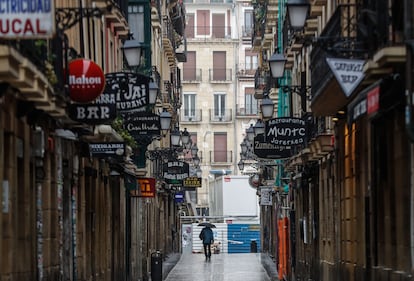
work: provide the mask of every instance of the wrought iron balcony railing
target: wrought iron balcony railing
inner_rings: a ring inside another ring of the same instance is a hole
[[[200,109],[192,109],[194,110],[184,108],[184,109],[181,110],[181,114],[180,121],[183,122],[201,122],[202,120],[202,110]]]
[[[215,150],[209,152],[210,163],[213,164],[225,164],[232,163],[233,161],[233,155],[232,151],[225,151]]]
[[[232,109],[210,109],[209,112],[209,121],[212,122],[231,122],[232,120]]]
[[[198,83],[202,82],[202,69],[196,68],[198,69],[186,68],[184,66],[183,73],[182,82],[187,83]]]
[[[209,81],[212,82],[232,82],[232,69],[225,69],[215,68],[213,69],[209,69]]]

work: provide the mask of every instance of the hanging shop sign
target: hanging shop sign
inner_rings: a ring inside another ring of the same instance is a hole
[[[118,112],[121,113],[141,111],[144,111],[146,106],[149,105],[149,87],[150,77],[136,73],[124,72],[117,72],[115,73],[109,73],[105,75],[106,84],[104,91],[96,101],[97,104],[106,103],[115,103]]]
[[[198,177],[188,177],[183,180],[183,187],[186,188],[198,188],[202,187],[202,179]]]
[[[124,156],[125,152],[126,146],[124,142],[106,142],[102,143],[89,143],[89,145],[90,151],[93,157],[102,158],[110,157],[119,158]]]
[[[83,103],[88,103],[94,101],[103,92],[105,85],[105,79],[104,74],[102,70],[97,64],[90,60],[86,59],[74,59],[69,64],[69,94],[72,101]]]
[[[156,191],[156,182],[155,178],[138,178],[137,180],[138,188],[134,190],[130,190],[130,195],[133,197],[155,197]]]
[[[177,192],[176,194],[175,192],[174,199],[175,203],[183,203],[185,200],[184,201],[185,197],[185,193],[183,192]]]
[[[270,159],[278,159],[287,158],[292,156],[292,149],[296,146],[305,144],[306,132],[306,121],[300,118],[282,117],[268,120],[265,125],[266,129],[264,135],[259,135],[254,138],[254,152],[259,158]]]
[[[54,1],[48,0],[39,0],[35,1],[21,0],[7,0],[5,1],[0,1],[0,37],[3,39],[29,39],[52,38],[55,32],[55,20]]]
[[[167,184],[178,185],[183,185],[183,180],[189,177],[189,164],[182,161],[169,161],[171,162],[164,163],[163,166],[163,177],[165,181]]]
[[[335,58],[326,58],[327,63],[332,71],[337,80],[346,96],[349,97],[362,80],[364,78],[363,67],[366,61],[362,60],[347,59]]]
[[[379,80],[368,87],[359,93],[357,97],[353,101],[349,103],[348,108],[348,123],[350,124],[356,121],[360,118],[367,115],[374,115],[379,109],[380,105],[380,101],[379,101],[382,84],[384,80]]]
[[[68,114],[71,119],[78,122],[92,125],[103,124],[107,124],[116,118],[116,104],[84,104],[74,103],[68,105]]]
[[[147,136],[145,135],[151,136],[160,135],[161,130],[160,119],[159,115],[151,113],[145,112],[133,112],[135,113],[124,114],[123,117],[124,119],[123,124],[123,128],[129,132],[133,137],[140,136]]]
[[[273,191],[273,187],[271,186],[261,186],[260,189],[260,205],[265,206],[270,206],[273,204],[272,199]]]

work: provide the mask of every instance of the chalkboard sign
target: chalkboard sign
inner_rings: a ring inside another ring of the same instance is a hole
[[[305,143],[306,135],[306,121],[300,118],[284,117],[267,120],[265,124],[265,135],[258,135],[254,140],[254,152],[259,158],[276,159],[288,158],[292,156],[292,148],[299,145],[303,145]]]

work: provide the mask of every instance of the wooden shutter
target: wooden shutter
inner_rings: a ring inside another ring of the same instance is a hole
[[[183,65],[183,80],[188,81],[195,81],[196,79],[196,52],[194,51],[188,51],[187,54],[187,63],[186,61]]]
[[[210,11],[208,10],[197,10],[197,35],[209,35],[210,33]]]
[[[212,34],[214,38],[225,38],[225,15],[223,14],[212,14],[212,20],[213,24],[212,31],[213,34]]]
[[[227,133],[214,133],[214,149],[213,162],[228,162],[227,159]]]
[[[213,54],[213,80],[220,81],[225,81],[226,79],[226,52],[222,51],[214,51]]]

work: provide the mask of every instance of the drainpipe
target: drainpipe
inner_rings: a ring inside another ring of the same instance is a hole
[[[413,107],[414,98],[413,87],[414,69],[413,71],[414,61],[414,20],[413,18],[414,6],[411,0],[404,0],[405,22],[405,34],[407,53],[406,76],[406,121],[407,131],[411,141],[414,141]],[[410,207],[410,237],[411,259],[411,271],[414,275],[414,165],[413,144],[411,144],[411,172],[410,185],[411,189],[410,196],[411,200]]]

